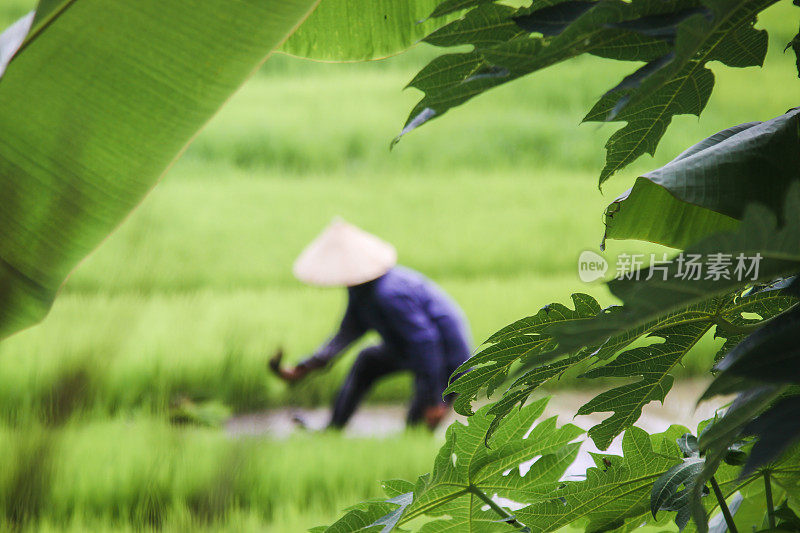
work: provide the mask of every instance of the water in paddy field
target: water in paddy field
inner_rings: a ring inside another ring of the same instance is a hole
[[[715,411],[731,399],[723,397],[718,397],[696,406],[697,400],[708,385],[706,381],[695,380],[676,383],[667,396],[664,403],[652,402],[644,407],[642,415],[635,425],[651,433],[663,432],[671,425],[684,425],[694,433],[698,423],[713,416]],[[324,430],[330,413],[327,408],[282,408],[235,416],[229,419],[224,428],[231,437],[251,437],[286,438],[297,432]],[[399,405],[389,406],[366,406],[357,411],[344,432],[346,436],[356,437],[390,438],[405,431],[405,408]],[[580,407],[601,392],[596,390],[565,390],[552,396],[542,418],[559,416],[559,424],[572,423],[586,430],[608,417],[611,413],[594,413],[590,415],[573,417]],[[612,443],[608,450],[600,451],[590,439],[586,438],[576,460],[567,470],[564,478],[573,479],[583,476],[587,468],[595,465],[589,453],[605,453],[622,456],[621,434]],[[455,420],[468,424],[468,418],[453,413],[440,426],[437,432],[442,439],[447,426]],[[532,462],[522,464],[529,469]],[[305,427],[298,423],[298,418],[304,423]]]

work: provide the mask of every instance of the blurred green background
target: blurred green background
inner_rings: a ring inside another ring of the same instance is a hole
[[[345,302],[345,291],[308,288],[291,277],[291,265],[298,252],[337,214],[397,245],[401,262],[430,276],[458,300],[470,319],[476,341],[553,301],[568,302],[571,292],[589,292],[606,305],[614,302],[602,285],[579,282],[576,259],[583,249],[597,250],[602,234],[602,208],[631,185],[637,174],[661,165],[704,136],[737,123],[771,118],[797,105],[798,80],[792,55],[781,52],[797,30],[797,10],[786,0],[764,14],[761,25],[770,30],[771,44],[765,69],[730,69],[712,63],[718,86],[702,118],[677,117],[653,158],[645,157],[597,189],[597,178],[604,159],[604,142],[619,125],[579,125],[580,119],[602,93],[637,66],[590,58],[577,60],[495,90],[408,135],[390,152],[388,148],[420,94],[403,86],[439,51],[423,44],[400,56],[366,64],[323,64],[282,56],[273,56],[211,122],[132,216],[72,274],[44,323],[0,343],[0,442],[0,494],[7,524],[35,530],[153,528],[295,531],[333,519],[340,508],[380,492],[377,478],[414,477],[431,464],[437,439],[415,432],[391,439],[348,439],[332,435],[238,441],[216,429],[170,427],[167,412],[177,397],[223,403],[236,413],[289,405],[324,405],[331,399],[356,349],[330,370],[290,389],[266,375],[266,360],[279,345],[295,360],[307,355],[335,329]],[[403,402],[409,391],[408,376],[384,381],[370,398],[374,402]],[[710,338],[693,352],[681,372],[692,375],[707,371],[716,344]],[[32,0],[12,0],[0,6],[3,27],[32,7]],[[607,255],[654,250],[652,245],[610,242]],[[581,387],[580,379],[568,375],[561,385]]]

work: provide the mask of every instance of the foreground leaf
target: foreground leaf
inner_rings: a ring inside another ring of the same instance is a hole
[[[575,457],[579,444],[571,442],[584,431],[569,423],[557,429],[555,418],[546,419],[531,430],[533,423],[544,411],[547,400],[539,400],[508,417],[495,433],[488,448],[485,441],[490,421],[485,408],[470,417],[467,427],[457,423],[448,428],[447,440],[437,456],[430,476],[421,477],[414,491],[414,501],[407,509],[403,522],[423,514],[438,516],[446,515],[447,526],[455,531],[466,530],[476,521],[496,522],[499,517],[490,511],[474,512],[486,503],[474,492],[477,490],[490,497],[494,494],[522,503],[527,503],[545,497],[554,490],[558,481]],[[517,466],[537,456],[541,456],[523,476]]]
[[[600,311],[600,306],[593,297],[583,294],[572,294],[574,310],[556,303],[544,307],[536,315],[519,320],[494,334],[485,342],[490,345],[470,358],[455,371],[454,375],[469,371],[458,378],[446,389],[445,394],[458,393],[454,406],[457,412],[468,416],[472,414],[471,401],[476,399],[480,390],[485,389],[488,398],[495,389],[505,381],[512,366],[520,361],[552,350],[556,345],[555,340],[548,334],[544,333],[545,329],[552,324],[568,321],[580,321],[595,317]],[[542,376],[542,382],[558,374],[563,369],[555,367],[548,370],[546,377]]]
[[[673,383],[673,379],[670,373],[683,359],[688,352],[712,327],[714,323],[710,321],[691,323],[665,328],[654,332],[651,336],[664,337],[664,342],[625,351],[612,362],[583,374],[588,378],[602,378],[613,377],[636,378],[637,381],[603,392],[579,409],[577,415],[586,415],[597,412],[614,411],[613,415],[589,430],[589,435],[600,449],[607,449],[614,437],[636,422],[641,415],[643,407],[653,401],[663,402]]]
[[[660,510],[677,512],[675,521],[681,531],[688,523],[691,515],[690,506],[690,498],[691,490],[704,465],[704,461],[698,457],[688,457],[678,464],[674,466],[657,479],[651,490],[650,509],[654,518]]]
[[[714,85],[714,75],[705,67],[708,61],[719,61],[731,67],[761,66],[766,54],[768,41],[766,32],[752,28],[758,13],[773,4],[777,0],[705,0],[700,4],[704,9],[693,12],[677,25],[674,38],[674,47],[669,55],[650,63],[651,68],[631,87],[624,85],[607,93],[585,118],[590,121],[626,121],[627,125],[612,135],[606,145],[607,153],[606,163],[600,178],[601,184],[612,175],[645,153],[653,155],[656,147],[674,116],[678,114],[693,114],[699,116],[708,101]]]
[[[101,242],[145,196],[159,177],[190,140],[274,47],[278,46],[315,5],[314,0],[167,2],[142,0],[135,3],[74,1],[42,3],[51,9],[46,20],[36,24],[0,80],[0,204],[0,339],[37,322],[46,314],[60,285],[78,262]]]
[[[605,214],[606,229],[604,239],[637,239],[679,248],[683,248],[713,233],[734,229],[748,204],[757,202],[778,213],[782,210],[784,200],[790,184],[800,178],[800,109],[796,109],[769,121],[742,124],[720,132],[691,147],[665,166],[636,179],[634,186],[609,205]]]
[[[419,531],[426,533],[449,531],[473,531],[480,532],[513,530],[504,520],[509,514],[497,496],[522,504],[548,498],[556,489],[567,467],[574,461],[580,443],[572,442],[584,432],[570,423],[557,428],[555,416],[534,425],[545,409],[547,398],[525,407],[505,420],[491,441],[491,448],[484,445],[489,422],[484,408],[470,418],[466,426],[456,421],[448,428],[445,443],[437,455],[432,472],[421,476],[415,485],[403,481],[384,482],[390,500],[367,502],[352,509],[333,525],[318,530],[327,532],[362,531],[391,531],[399,525],[414,520],[424,522]],[[503,515],[498,514],[491,506],[497,507]],[[402,492],[412,488],[414,493]]]
[[[667,448],[659,445],[659,451],[654,450],[654,443],[664,439],[658,436],[651,437],[641,429],[633,427],[626,431],[622,444],[623,457],[605,456],[610,466],[600,462],[600,466],[588,469],[585,481],[565,481],[548,501],[535,503],[517,512],[517,517],[535,532],[545,532],[554,531],[579,519],[589,519],[585,531],[593,532],[610,530],[623,525],[626,520],[641,517],[644,522],[649,511],[650,494],[655,480],[681,461],[678,449],[674,444]]]
[[[425,19],[438,4],[438,0],[406,0],[402,2],[391,0],[373,0],[357,3],[346,0],[321,0],[318,7],[281,47],[280,51],[297,56],[326,61],[363,60],[383,58],[403,51],[446,22],[446,19]]]

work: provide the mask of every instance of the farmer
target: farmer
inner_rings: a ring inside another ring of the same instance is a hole
[[[367,347],[360,352],[336,398],[329,427],[343,428],[366,394],[380,378],[396,372],[413,372],[415,390],[407,416],[409,426],[423,421],[433,430],[447,413],[452,398],[443,399],[442,394],[453,371],[470,356],[471,343],[465,316],[455,302],[431,281],[413,270],[396,265],[397,254],[393,246],[366,232],[339,219],[335,219],[300,255],[293,266],[294,275],[301,281],[317,286],[347,286],[349,301],[338,331],[312,355],[292,368],[280,368],[280,354],[271,361],[271,369],[288,382],[298,381],[313,371],[324,367],[369,330],[376,330],[384,341],[380,344]]]

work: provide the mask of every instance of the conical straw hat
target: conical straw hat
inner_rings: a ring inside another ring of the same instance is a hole
[[[353,286],[373,280],[388,272],[397,262],[397,252],[393,246],[373,235],[337,217],[303,251],[294,263],[293,272],[298,279],[309,284],[321,286]]]

